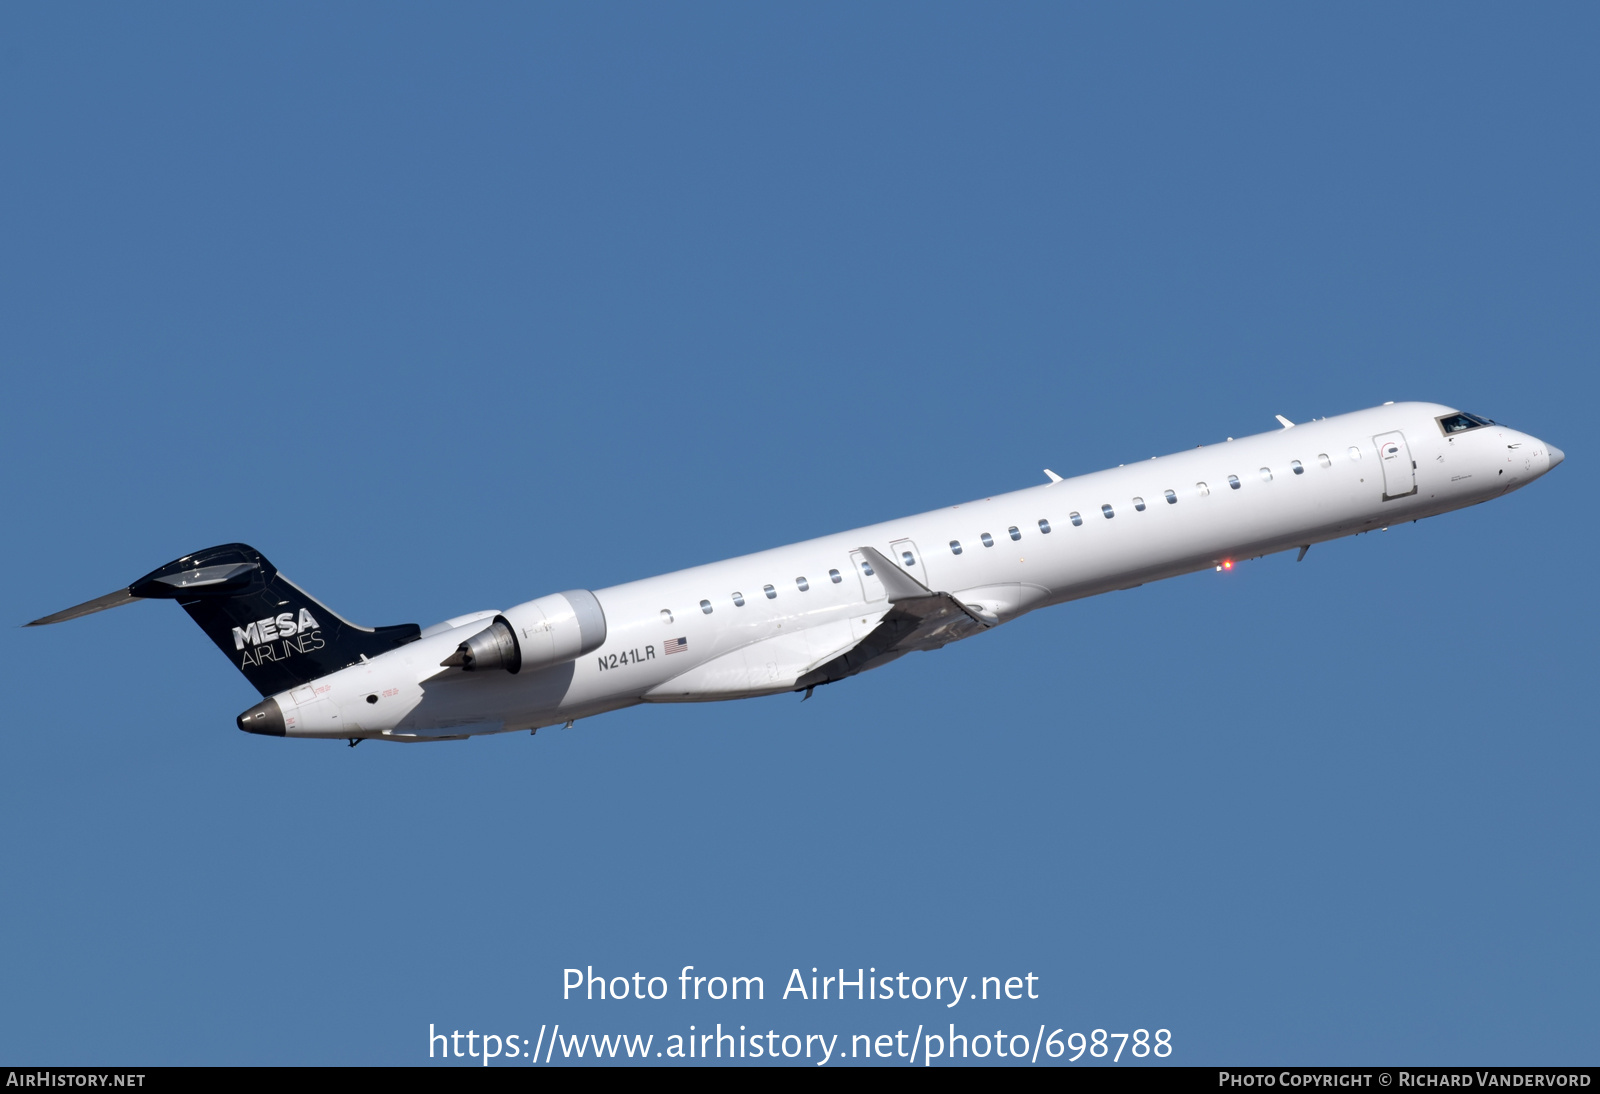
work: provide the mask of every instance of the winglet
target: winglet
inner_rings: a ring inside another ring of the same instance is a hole
[[[1049,479],[1051,484],[1062,482],[1063,478],[1051,470],[1045,467],[1044,473]]]
[[[857,548],[869,562],[885,588],[890,604],[900,600],[931,596],[935,594],[904,569],[894,564],[874,548],[867,546]]]
[[[1275,415],[1276,420],[1281,424],[1282,428],[1286,429],[1293,428],[1295,424],[1282,415]]]

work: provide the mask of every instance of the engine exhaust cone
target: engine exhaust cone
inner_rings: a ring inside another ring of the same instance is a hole
[[[502,620],[497,620],[492,626],[460,644],[454,653],[440,663],[442,667],[458,667],[465,671],[487,671],[500,668],[515,674],[521,666],[521,655],[510,627]]]

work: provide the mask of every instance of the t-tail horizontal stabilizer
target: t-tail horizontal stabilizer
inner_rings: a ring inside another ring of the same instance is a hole
[[[176,600],[262,695],[272,695],[419,638],[421,629],[413,623],[373,629],[350,624],[294,585],[254,548],[238,543],[217,546],[180,558],[142,577],[123,589],[34,621],[28,627],[57,623],[143,599]]]
[[[25,625],[30,627],[59,623],[134,602],[137,598],[128,589],[124,588],[64,610],[35,620]]]

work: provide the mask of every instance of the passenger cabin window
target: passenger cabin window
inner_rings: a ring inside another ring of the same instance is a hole
[[[960,555],[962,552],[962,546],[958,540],[953,540],[948,543],[953,555]]]
[[[1240,489],[1241,485],[1240,481],[1236,475],[1228,475],[1228,482],[1231,489],[1236,490]]]
[[[1047,519],[1040,519],[1037,523],[1042,534],[1049,534],[1051,531],[1051,527]]]
[[[1177,502],[1177,496],[1175,491],[1169,489],[1164,491],[1164,497],[1169,505],[1176,504]]]
[[[664,624],[672,624],[674,620],[671,611],[667,609],[660,610],[660,616]]]
[[[1361,450],[1355,446],[1351,446],[1348,450],[1349,458],[1354,462],[1358,462],[1362,457]]]
[[[842,577],[840,571],[836,569],[831,569],[828,571],[831,582],[837,584],[842,581]]]
[[[866,576],[874,576],[874,571],[869,562],[863,560],[860,564],[863,571]]]
[[[992,536],[986,532],[980,535],[980,540],[984,547],[992,547],[994,542]]]
[[[1080,512],[1074,511],[1069,514],[1069,519],[1074,526],[1081,527],[1083,522]]]
[[[708,615],[712,614],[713,609],[710,600],[702,600],[700,603],[700,607],[703,613]]]
[[[1304,473],[1304,468],[1301,462],[1296,460],[1290,462],[1292,470],[1295,475],[1300,475]]]
[[[768,599],[772,599],[776,598],[777,594],[774,586],[770,584],[763,586],[763,591]]]
[[[901,553],[902,564],[907,568],[915,568],[915,560],[911,551],[904,549]]]
[[[1021,537],[1021,534],[1017,526],[1012,526],[1008,528],[1008,533],[1013,541],[1020,541]]]
[[[1462,412],[1452,414],[1441,417],[1437,420],[1443,432],[1448,435],[1494,424],[1491,420],[1475,415]]]
[[[794,580],[799,591],[804,592],[809,590],[809,584],[807,580],[804,576],[799,576]]]
[[[1146,507],[1144,499],[1141,497],[1136,497],[1132,499],[1135,510],[1141,512],[1145,511]]]
[[[736,607],[743,607],[745,604],[745,600],[741,592],[736,591],[732,595],[732,601]]]
[[[1324,468],[1331,468],[1331,459],[1329,455],[1325,453],[1322,453],[1318,455],[1319,464]]]
[[[1208,496],[1210,491],[1208,485],[1204,482],[1196,482],[1196,488],[1200,496]]]
[[[1264,467],[1259,469],[1259,473],[1263,482],[1271,482],[1273,479],[1273,475],[1269,468]]]
[[[1114,510],[1112,504],[1104,504],[1102,507],[1102,512],[1104,517],[1109,520],[1114,518]]]

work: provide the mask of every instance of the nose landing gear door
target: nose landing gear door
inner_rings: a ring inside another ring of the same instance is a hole
[[[1383,502],[1416,494],[1415,465],[1403,433],[1397,431],[1373,437],[1378,450],[1384,481]]]

